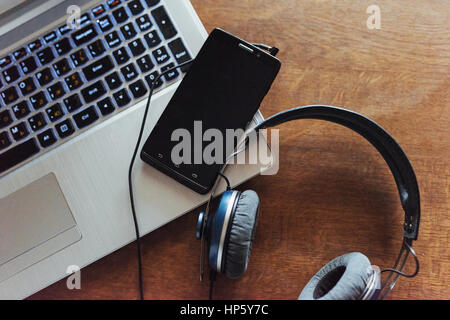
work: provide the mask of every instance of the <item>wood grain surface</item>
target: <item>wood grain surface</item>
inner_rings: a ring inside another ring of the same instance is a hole
[[[261,107],[265,117],[290,107],[308,104],[330,104],[347,108],[367,115],[386,129],[400,143],[415,169],[420,188],[422,215],[418,241],[414,244],[421,263],[420,275],[412,279],[400,279],[390,299],[450,299],[450,199],[450,94],[450,2],[438,0],[367,1],[283,0],[272,1],[252,0],[191,0],[208,32],[218,26],[251,42],[262,42],[279,47],[282,69]],[[256,190],[261,200],[259,224],[247,273],[236,282],[218,275],[214,293],[216,299],[295,299],[309,279],[320,267],[333,258],[347,252],[358,251],[367,255],[373,264],[383,267],[391,267],[401,244],[403,215],[394,181],[385,162],[372,146],[358,135],[341,126],[314,120],[304,120],[280,126],[280,169],[277,175],[256,177],[239,188]],[[147,299],[208,299],[208,282],[199,283],[199,265],[200,243],[195,238],[196,210],[143,237],[142,241],[145,295]],[[81,270],[82,290],[68,290],[64,279],[33,295],[30,299],[136,299],[138,294],[136,249],[133,243]],[[369,15],[366,10],[373,3],[381,8],[381,29],[369,30],[365,24]],[[406,271],[414,270],[411,262]]]

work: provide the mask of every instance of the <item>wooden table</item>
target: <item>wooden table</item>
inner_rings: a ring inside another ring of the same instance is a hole
[[[390,297],[394,299],[450,299],[450,199],[450,97],[449,93],[450,55],[450,2],[438,0],[371,1],[253,0],[191,0],[208,32],[217,26],[252,42],[263,42],[280,48],[281,71],[260,109],[266,117],[287,108],[307,104],[330,104],[351,109],[371,117],[395,137],[409,157],[419,181],[422,213],[419,240],[414,244],[422,265],[419,276],[413,279],[401,279]],[[403,214],[394,180],[382,158],[370,144],[346,128],[321,121],[311,120],[286,124],[280,127],[280,169],[277,175],[256,177],[240,188],[256,190],[261,199],[261,214],[248,271],[240,280],[234,281],[218,275],[214,297],[222,299],[295,299],[310,277],[329,260],[344,253],[358,251],[367,255],[373,264],[391,268],[401,244]],[[199,283],[198,267],[200,244],[194,236],[197,214],[195,210],[144,237],[142,241],[145,295],[149,299],[207,299],[209,282]],[[134,299],[138,297],[135,244],[130,244],[82,270],[82,290],[67,290],[64,279],[34,295],[31,299]],[[368,18],[367,7],[376,2],[381,11],[381,29],[369,30],[365,22]],[[406,271],[414,270],[411,262]]]

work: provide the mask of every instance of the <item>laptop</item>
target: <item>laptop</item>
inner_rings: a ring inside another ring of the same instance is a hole
[[[128,168],[142,118],[150,83],[165,68],[194,58],[208,35],[188,0],[69,0],[2,0],[0,7],[0,299],[22,299],[65,277],[74,266],[83,267],[135,240],[135,235],[129,200],[127,177]],[[140,229],[142,236],[204,203],[208,196],[198,194],[137,159],[134,169],[135,198]],[[148,136],[181,80],[184,74],[180,71],[162,78],[153,97],[144,137]],[[260,165],[232,166],[227,173],[234,186],[260,173]],[[258,112],[253,120],[253,124],[263,119]],[[79,18],[70,20],[74,13]]]

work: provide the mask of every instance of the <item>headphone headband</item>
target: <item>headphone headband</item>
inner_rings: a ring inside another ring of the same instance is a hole
[[[405,153],[395,139],[380,126],[372,120],[358,113],[345,109],[333,106],[321,105],[307,105],[309,106],[296,107],[276,114],[266,119],[251,129],[256,131],[260,129],[272,127],[292,120],[303,119],[316,119],[330,121],[347,127],[358,133],[371,143],[379,152],[383,157],[388,165],[393,175],[396,182],[402,206],[405,213],[404,237],[411,240],[417,240],[420,220],[420,203],[419,190],[416,177],[413,169]]]

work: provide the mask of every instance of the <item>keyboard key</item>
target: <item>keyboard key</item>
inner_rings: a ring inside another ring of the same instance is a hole
[[[48,101],[44,93],[44,92],[41,91],[36,94],[30,97],[30,101],[34,109],[37,110],[41,108],[47,104],[48,102]]]
[[[155,59],[158,64],[162,64],[168,61],[170,58],[169,54],[167,52],[166,48],[163,46],[153,51],[152,53]]]
[[[144,38],[146,41],[150,49],[160,44],[161,42],[161,40],[156,30],[153,30],[145,35]]]
[[[30,57],[20,62],[20,65],[24,74],[27,74],[36,70],[37,66],[34,57]]]
[[[47,64],[54,60],[55,57],[50,47],[48,47],[42,50],[37,53],[37,56],[42,66],[43,65]]]
[[[102,40],[99,39],[95,41],[88,45],[88,49],[92,56],[95,57],[99,56],[103,53],[105,52],[105,48],[103,44]]]
[[[136,36],[137,33],[132,23],[128,23],[120,28],[121,31],[123,36],[126,40],[128,40]]]
[[[148,15],[146,14],[143,15],[136,19],[136,23],[141,32],[147,31],[148,30],[152,27],[152,23]]]
[[[110,48],[113,48],[117,46],[121,43],[121,41],[116,31],[113,31],[105,36],[105,39],[107,43]]]
[[[177,64],[180,64],[185,62],[191,60],[191,56],[190,56],[181,39],[179,38],[172,41],[168,44],[170,50],[175,58]],[[190,65],[185,65],[187,66],[181,67],[181,72],[186,72],[188,69]]]
[[[48,147],[56,142],[57,140],[54,134],[52,129],[48,129],[43,132],[37,135],[38,140],[39,140],[41,146],[44,148]]]
[[[64,113],[59,103],[56,103],[45,110],[46,113],[49,119],[53,122],[61,118],[64,114]]]
[[[0,151],[4,149],[10,145],[11,145],[11,141],[7,132],[5,131],[4,131],[0,133]]]
[[[10,110],[5,110],[1,112],[0,113],[0,129],[3,128],[7,126],[13,122],[13,119],[9,111]]]
[[[80,76],[78,72],[76,72],[67,77],[65,79],[66,84],[69,89],[70,90],[74,90],[80,87],[83,83]]]
[[[29,118],[28,121],[32,130],[35,131],[37,131],[43,128],[46,124],[46,122],[41,112],[40,112],[35,115]]]
[[[71,54],[71,59],[76,67],[84,65],[88,60],[88,58],[84,49],[81,49]]]
[[[11,87],[7,89],[3,91],[2,91],[1,95],[5,104],[9,104],[17,100],[18,98],[18,94],[15,88],[16,87]]]
[[[85,127],[91,124],[97,120],[99,118],[95,110],[94,106],[91,106],[74,115],[73,118],[76,124],[80,129]]]
[[[64,58],[53,64],[53,67],[57,76],[61,76],[71,71],[71,68],[66,58]]]
[[[68,97],[63,100],[66,107],[67,111],[72,112],[78,109],[82,106],[82,103],[78,94],[74,94]]]
[[[38,81],[41,86],[44,86],[52,81],[54,78],[50,69],[51,68],[46,68],[36,73],[36,77]]]
[[[81,93],[86,103],[89,103],[97,99],[106,93],[106,91],[101,80],[100,80],[81,90]]]
[[[80,26],[84,25],[90,21],[90,17],[88,13],[86,13],[82,15],[81,16],[79,20],[79,22]]]
[[[51,122],[54,122],[59,119],[64,115],[64,113],[59,103],[57,103],[51,106],[46,109],[45,108],[45,113],[47,113],[47,115]]]
[[[47,90],[52,100],[56,100],[63,96],[65,93],[65,91],[63,87],[62,82],[57,82],[51,86],[47,88]]]
[[[130,58],[125,48],[119,48],[113,52],[113,55],[117,64],[119,65],[124,63],[128,61]]]
[[[11,57],[10,56],[6,56],[0,59],[0,68],[3,68],[9,65],[12,61]]]
[[[70,26],[67,23],[63,25],[58,28],[59,32],[60,30],[61,35],[63,35],[70,32],[72,30]]]
[[[112,14],[114,17],[115,21],[119,24],[125,22],[128,18],[128,16],[126,12],[124,7],[122,7],[112,12]]]
[[[14,52],[13,55],[16,61],[26,56],[27,54],[27,53],[26,49],[22,47],[22,48],[19,49]]]
[[[18,85],[21,91],[23,96],[25,96],[29,94],[35,90],[36,88],[36,87],[32,78],[30,77],[31,78],[27,78],[19,82]]]
[[[161,6],[151,11],[151,13],[157,24],[165,39],[169,39],[176,35],[177,31],[173,25],[164,7],[162,6]]]
[[[37,50],[41,48],[42,47],[42,43],[40,39],[38,39],[34,41],[29,44],[28,45],[29,50],[32,52]]]
[[[109,8],[112,8],[110,9],[117,7],[120,3],[122,1],[118,0],[107,0],[107,5],[108,3]]]
[[[97,101],[97,106],[99,109],[102,115],[104,116],[111,113],[115,110],[115,108],[110,98],[108,97],[104,99],[98,102]]]
[[[33,138],[13,147],[0,155],[0,174],[8,170],[39,152],[39,148],[36,143],[35,139]]]
[[[142,73],[146,73],[152,69],[153,69],[154,65],[149,55],[145,55],[137,60],[136,63],[137,61],[138,66]]]
[[[17,119],[20,119],[24,117],[30,113],[30,109],[28,104],[27,101],[21,101],[12,107],[12,110],[14,114]]]
[[[65,138],[69,136],[74,133],[74,129],[72,123],[70,119],[67,119],[55,125],[55,128],[60,138]]]
[[[117,72],[113,72],[113,73],[105,77],[105,81],[106,81],[110,90],[113,90],[121,86],[122,82],[118,73]]]
[[[139,0],[133,0],[128,3],[128,7],[132,15],[136,15],[140,13],[144,10],[144,8],[140,2]]]
[[[2,72],[3,76],[5,80],[8,84],[13,82],[17,80],[20,76],[19,72],[16,66],[13,66],[3,71]]]
[[[166,80],[167,81],[171,81],[175,79],[179,76],[179,71],[178,73],[177,69],[175,69],[165,74],[164,76]],[[169,64],[161,68],[161,73],[163,73],[165,71],[174,67],[174,65],[173,63],[169,63]]]
[[[156,71],[153,72],[145,77],[145,79],[150,89],[152,87],[153,83],[158,76],[160,74]],[[156,89],[162,86],[163,84],[163,80],[160,78],[154,85],[154,89]]]
[[[53,31],[47,34],[43,37],[44,40],[47,44],[53,42],[55,39],[56,41],[57,36],[55,31]]]
[[[93,39],[97,36],[97,32],[95,29],[93,24],[90,24],[75,32],[71,35],[74,42],[77,47],[92,40]]]
[[[18,141],[26,137],[29,133],[29,132],[24,121],[10,128],[11,133],[13,137],[16,141]]]
[[[96,7],[94,7],[91,11],[94,17],[97,17],[101,15],[106,11],[105,7],[101,4]]]
[[[146,49],[140,39],[136,39],[128,44],[129,48],[132,53],[134,57],[136,57],[144,53]]]
[[[63,38],[63,39],[55,43],[55,47],[56,51],[60,56],[65,54],[71,51],[72,47],[68,38]]]
[[[89,81],[104,74],[108,72],[114,68],[114,65],[109,56],[105,56],[104,58],[98,60],[83,68],[83,72],[86,79],[87,80]]]
[[[116,103],[119,107],[122,107],[129,103],[131,100],[126,90],[127,89],[122,89],[117,92],[113,94],[114,99]]]
[[[138,76],[138,74],[133,64],[131,63],[126,66],[121,68],[122,75],[123,75],[126,81],[130,81],[134,79]]]
[[[143,81],[139,79],[135,82],[129,85],[129,89],[134,97],[136,99],[141,97],[147,93],[147,89]]]
[[[159,3],[160,0],[145,0],[148,6],[150,7],[155,5]]]
[[[97,20],[97,24],[102,32],[104,32],[110,30],[113,26],[113,25],[108,15]]]

